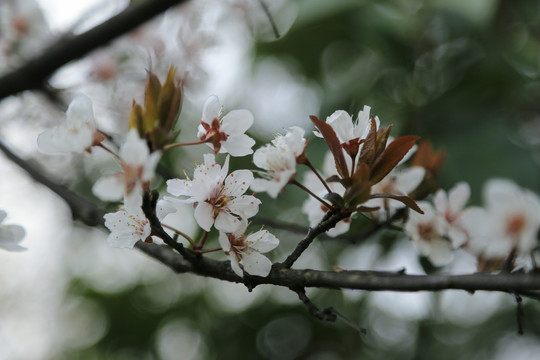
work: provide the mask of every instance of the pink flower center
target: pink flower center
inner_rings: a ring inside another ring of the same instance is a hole
[[[526,220],[524,215],[520,213],[514,215],[508,219],[507,218],[506,227],[506,232],[507,236],[514,238],[519,236],[523,230],[526,224]]]

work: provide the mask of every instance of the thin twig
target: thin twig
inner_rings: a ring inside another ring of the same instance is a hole
[[[292,253],[288,256],[284,262],[280,264],[276,264],[277,267],[284,268],[290,268],[294,263],[300,256],[309,246],[316,237],[321,234],[332,228],[340,221],[350,216],[350,213],[334,212],[328,212],[318,225],[314,228],[310,228],[305,238],[300,242]]]
[[[268,7],[264,1],[265,0],[258,0],[270,23],[276,39],[279,39],[281,35],[280,35],[279,31],[271,14]]]
[[[322,199],[296,180],[292,180],[291,183],[297,186],[308,193],[309,195],[313,197],[320,202],[326,207],[329,209],[331,209],[334,207],[333,206],[329,204],[329,203]]]

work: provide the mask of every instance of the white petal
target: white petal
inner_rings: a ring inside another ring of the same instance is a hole
[[[95,130],[95,122],[93,112],[92,100],[87,96],[81,93],[74,98],[68,107],[66,113],[67,121],[69,125],[83,126],[87,126],[91,131]]]
[[[353,132],[353,124],[351,116],[346,112],[342,110],[338,110],[328,117],[327,116],[326,122],[331,126],[338,137],[341,143],[346,142],[352,139],[355,134]]]
[[[232,269],[238,276],[243,277],[243,272],[239,265],[238,260],[235,254],[234,253],[230,253],[229,256],[231,264],[231,267]]]
[[[225,132],[227,135],[231,136],[245,133],[253,123],[254,119],[252,113],[248,110],[242,109],[240,110],[232,110],[226,115],[222,118],[221,131]]]
[[[253,153],[252,147],[255,145],[255,140],[245,134],[241,134],[239,135],[231,136],[224,142],[221,145],[220,153],[228,153],[232,156],[239,157],[248,155]]]
[[[140,138],[136,130],[135,129],[131,129],[128,134],[125,142],[122,146],[120,150],[120,157],[122,162],[132,167],[144,166],[148,158],[149,154],[149,150],[145,140]]]
[[[147,159],[145,162],[142,177],[141,175],[141,180],[144,181],[151,181],[153,178],[155,174],[155,170],[161,158],[162,153],[160,152],[153,152]]]
[[[119,173],[114,175],[100,178],[94,185],[92,189],[93,194],[103,201],[119,201],[122,197],[124,193],[125,185],[125,179],[123,175]]]
[[[401,171],[397,176],[396,183],[396,187],[401,191],[406,194],[408,194],[417,188],[423,180],[425,173],[425,169],[419,166],[415,166]]]
[[[265,253],[274,249],[279,245],[279,239],[272,234],[265,230],[261,230],[248,236],[246,240],[249,247],[261,253]]]
[[[223,231],[227,233],[232,233],[236,231],[240,225],[240,220],[232,215],[228,213],[224,212],[220,212],[216,217],[214,226],[219,230]]]
[[[209,232],[211,228],[214,223],[214,207],[208,203],[204,202],[199,202],[195,210],[194,215],[195,219],[201,228]]]
[[[176,179],[171,179],[166,181],[167,187],[167,192],[175,196],[186,196],[191,197],[192,193],[191,188],[192,182],[188,180],[175,178]]]
[[[159,220],[163,220],[168,214],[172,213],[177,212],[178,209],[169,201],[164,199],[157,201],[156,210],[156,214]]]
[[[441,266],[445,265],[449,263],[453,260],[453,251],[450,242],[442,239],[432,239],[430,246],[430,251],[427,255],[430,261],[436,266]]]
[[[232,197],[237,197],[244,194],[253,181],[254,180],[253,173],[248,170],[236,170],[229,175],[225,180],[224,187],[222,193],[227,196]]]
[[[231,248],[231,245],[227,235],[224,232],[220,231],[219,234],[218,240],[221,247],[224,252],[229,252]]]
[[[436,209],[439,213],[444,214],[447,210],[449,206],[448,198],[446,193],[444,189],[438,189],[434,196],[434,200],[433,201]]]
[[[227,207],[231,212],[240,216],[243,218],[250,218],[257,214],[259,210],[259,206],[261,203],[261,201],[253,196],[249,195],[245,195],[238,197],[231,200],[227,203]]]
[[[278,195],[286,184],[286,182],[282,183],[282,182],[271,181],[263,179],[256,179],[255,178],[250,188],[256,192],[267,192],[269,196],[276,199]]]
[[[243,254],[241,262],[243,266],[245,272],[250,273],[248,274],[264,277],[268,276],[271,270],[272,264],[270,260],[263,255],[257,252],[250,252]]]
[[[206,123],[210,124],[214,118],[219,117],[222,107],[218,98],[216,95],[212,95],[207,98],[203,107],[202,119],[201,120],[206,122]]]
[[[465,182],[460,182],[453,187],[450,191],[448,196],[450,208],[452,212],[458,212],[462,210],[465,206],[470,196],[470,186]]]

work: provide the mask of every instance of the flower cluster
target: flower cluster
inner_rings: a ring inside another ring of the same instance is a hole
[[[130,129],[122,144],[111,143],[96,128],[91,99],[79,94],[68,107],[65,123],[40,135],[38,141],[40,150],[47,153],[67,152],[92,154],[92,147],[100,147],[113,155],[121,169],[112,175],[100,178],[93,186],[93,193],[103,201],[120,201],[119,210],[105,215],[105,224],[111,231],[108,240],[111,246],[133,248],[138,241],[150,243],[157,237],[164,237],[163,227],[188,241],[191,251],[199,254],[220,250],[229,257],[232,269],[239,277],[245,272],[252,275],[268,276],[273,264],[264,254],[277,247],[280,241],[266,230],[248,233],[249,220],[257,215],[262,201],[247,191],[265,192],[272,198],[278,197],[288,185],[294,185],[311,195],[302,206],[312,228],[319,227],[333,237],[349,231],[356,213],[360,213],[380,227],[401,225],[419,252],[438,267],[452,262],[455,249],[464,249],[477,257],[480,270],[526,266],[526,258],[536,246],[536,234],[540,226],[540,198],[506,180],[490,180],[485,187],[486,207],[465,207],[471,192],[467,183],[459,183],[448,192],[434,186],[434,180],[442,164],[445,154],[435,152],[429,143],[416,146],[417,136],[390,137],[392,126],[382,127],[379,118],[370,114],[371,107],[365,106],[355,119],[343,110],[336,111],[323,121],[312,115],[311,119],[317,130],[315,136],[323,139],[328,148],[320,171],[311,163],[306,152],[308,141],[305,130],[297,126],[292,126],[253,153],[254,140],[246,133],[254,122],[253,116],[249,110],[235,110],[225,113],[217,95],[208,97],[202,108],[200,124],[192,142],[175,142],[179,132],[177,124],[181,109],[182,83],[175,80],[176,69],[170,68],[163,85],[155,74],[149,72],[145,92],[144,107],[134,102],[129,120]],[[191,177],[184,171],[184,178],[165,178],[168,194],[149,208],[144,199],[157,198],[150,195],[158,164],[164,152],[173,148],[207,144],[214,151],[203,155],[203,162],[195,165]],[[198,241],[165,223],[165,217],[187,204],[193,205],[193,217],[203,233]],[[258,178],[248,168],[229,171],[230,157],[251,155],[256,166]],[[219,248],[205,249],[206,241],[215,227]],[[310,169],[301,182],[297,179],[299,164]],[[404,165],[414,153],[410,166]],[[227,154],[222,163],[218,154]],[[431,201],[422,199],[432,194]]]
[[[532,267],[529,256],[537,245],[537,233],[540,228],[540,199],[534,193],[521,188],[511,181],[502,179],[491,179],[484,186],[485,207],[465,207],[470,195],[468,183],[458,183],[448,194],[443,190],[437,191],[433,198],[433,205],[427,201],[417,203],[424,210],[425,216],[411,214],[404,228],[420,253],[429,258],[434,265],[440,266],[449,263],[453,257],[453,250],[461,248],[478,258],[478,270],[486,271],[504,268],[509,270],[519,267]]]

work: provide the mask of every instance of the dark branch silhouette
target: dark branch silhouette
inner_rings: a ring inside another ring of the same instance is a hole
[[[105,45],[119,36],[130,31],[173,6],[188,1],[186,0],[147,0],[138,5],[132,6],[101,24],[77,36],[64,36],[56,43],[45,49],[42,54],[30,60],[24,65],[0,78],[0,99],[16,94],[25,90],[39,89],[44,87],[49,77],[62,66],[73,60],[81,58],[97,48]]]

